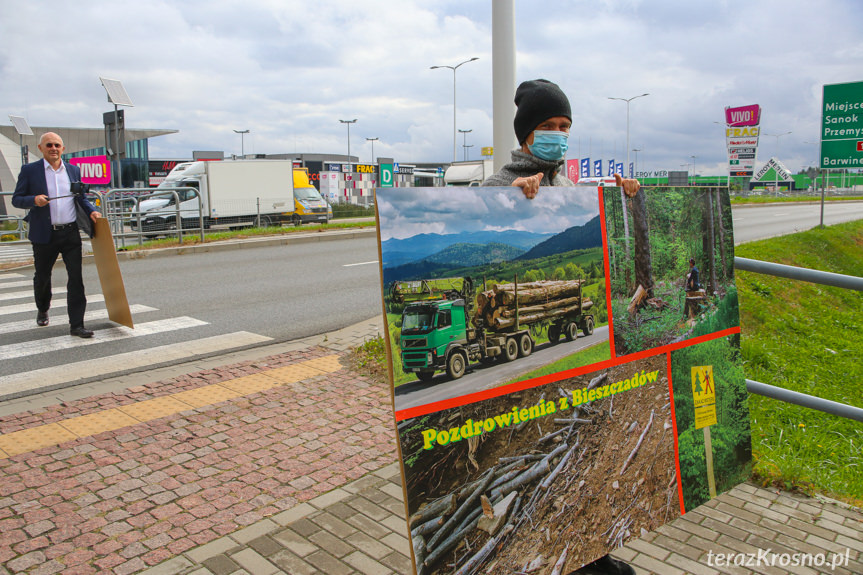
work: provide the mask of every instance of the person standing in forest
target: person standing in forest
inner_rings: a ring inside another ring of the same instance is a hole
[[[701,289],[699,278],[699,271],[695,264],[695,258],[690,258],[689,262],[690,266],[690,270],[687,276],[685,287],[686,292],[692,291],[696,291]]]

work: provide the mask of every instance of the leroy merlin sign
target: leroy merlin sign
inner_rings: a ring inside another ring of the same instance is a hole
[[[823,85],[823,98],[821,140],[821,168],[863,168],[863,82]]]

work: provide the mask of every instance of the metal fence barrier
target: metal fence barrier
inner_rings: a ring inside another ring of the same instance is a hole
[[[23,220],[23,216],[7,215],[0,215],[0,223],[10,222],[14,222],[16,226],[15,230],[3,230],[1,234],[17,234],[20,241],[21,240],[26,240],[27,230],[26,224]],[[10,199],[14,192],[0,192],[0,201],[5,202],[5,197],[9,197]],[[7,205],[11,205],[11,201]]]
[[[863,291],[863,278],[784,265],[744,258],[734,257],[734,263],[735,269],[814,283],[847,289]],[[853,406],[794,391],[752,380],[746,379],[747,392],[854,420],[863,422],[863,409]]]
[[[158,189],[148,188],[122,188],[112,189],[100,194],[100,208],[103,216],[109,220],[117,247],[125,247],[127,238],[133,238],[140,247],[146,238],[155,235],[176,236],[181,244],[185,233],[199,234],[202,242],[204,241],[204,227],[202,201],[198,190],[191,187],[167,187]],[[155,197],[168,198],[165,206],[142,211],[140,203]],[[156,217],[164,221],[164,226],[155,226],[151,229],[144,230],[146,219]],[[197,208],[180,207],[180,204],[192,199],[197,199]],[[196,220],[196,226],[187,225]]]

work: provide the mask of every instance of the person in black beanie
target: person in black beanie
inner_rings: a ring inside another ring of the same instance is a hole
[[[520,186],[528,199],[535,198],[540,186],[574,186],[573,182],[561,174],[566,158],[569,134],[572,124],[572,115],[569,100],[557,84],[544,79],[524,81],[516,90],[515,101],[517,109],[514,121],[515,133],[520,147],[512,151],[512,161],[483,182],[482,186]],[[629,196],[635,195],[641,185],[635,179],[621,179],[618,183]]]
[[[561,174],[568,147],[568,137],[573,122],[569,100],[558,85],[544,79],[524,81],[516,90],[515,99],[517,110],[514,121],[515,133],[521,148],[512,151],[512,161],[483,182],[481,186],[519,186],[528,199],[533,199],[541,186],[574,186],[573,182]],[[637,575],[633,567],[606,555],[568,575]],[[636,179],[623,179],[617,176],[616,181],[630,197],[636,194],[641,186]]]

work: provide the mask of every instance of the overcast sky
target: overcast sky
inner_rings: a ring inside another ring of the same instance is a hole
[[[112,110],[98,77],[120,79],[136,107],[126,109],[126,127],[177,129],[179,133],[150,140],[152,158],[189,158],[194,149],[240,153],[241,137],[232,130],[251,130],[245,138],[245,153],[347,153],[347,129],[338,119],[358,119],[351,127],[351,153],[364,162],[372,160],[369,139],[377,137],[373,153],[403,162],[449,162],[452,157],[452,71],[429,66],[455,65],[474,56],[480,59],[457,69],[458,129],[468,130],[469,158],[478,159],[481,146],[492,146],[491,0],[377,1],[212,0],[162,1],[97,0],[77,2],[0,0],[0,121],[9,125],[7,114],[23,115],[32,126],[100,127],[102,112]],[[559,83],[571,100],[574,118],[569,157],[626,160],[626,104],[607,99],[649,93],[631,103],[631,148],[638,148],[638,170],[676,170],[691,162],[699,173],[722,173],[725,160],[723,107],[761,104],[763,133],[792,135],[761,138],[759,164],[776,153],[792,172],[816,162],[819,134],[822,85],[863,80],[863,3],[858,0],[717,0],[706,2],[687,0],[516,0],[516,81],[543,77]],[[464,158],[463,135],[458,134],[458,159]]]
[[[449,187],[444,189],[428,188],[418,191],[407,188],[380,188],[376,194],[380,218],[380,232],[382,242],[392,238],[403,239],[422,234],[438,234],[445,235],[463,232],[516,230],[538,233],[559,233],[571,227],[583,225],[599,214],[598,196],[594,187],[554,188],[537,195],[533,200],[526,199],[520,188],[507,187],[491,188],[465,187]]]

